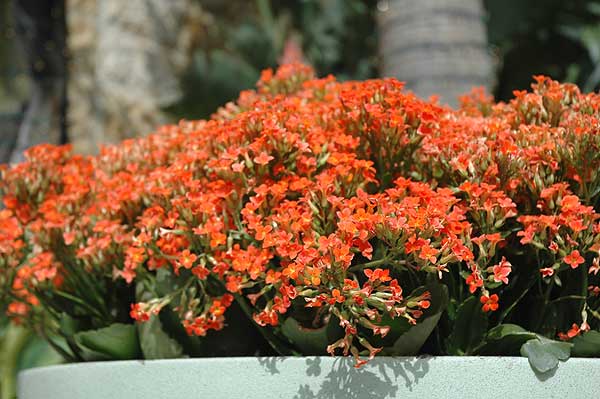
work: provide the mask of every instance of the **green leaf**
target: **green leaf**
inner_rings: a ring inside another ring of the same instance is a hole
[[[585,333],[574,338],[572,342],[574,346],[571,351],[572,356],[577,357],[600,357],[600,332],[596,331],[589,331]]]
[[[158,316],[161,322],[163,330],[171,337],[177,341],[182,348],[185,355],[189,355],[191,357],[199,357],[205,352],[202,346],[200,337],[188,335],[185,330],[179,317],[178,313],[173,310],[171,306],[167,305],[161,311]]]
[[[520,351],[521,355],[528,358],[530,364],[534,370],[540,373],[546,373],[556,368],[558,364],[559,360],[567,360],[570,356],[572,344],[564,342],[555,341],[539,336],[535,339],[532,339],[523,344]]]
[[[53,365],[65,362],[61,355],[54,350],[46,341],[38,337],[32,337],[19,355],[19,370],[27,369],[29,368]]]
[[[328,324],[320,328],[315,329],[303,327],[292,317],[288,317],[283,324],[281,328],[281,333],[292,342],[294,346],[301,350],[303,355],[321,355],[326,353],[327,346],[335,340],[339,336],[343,335],[336,319],[330,320]]]
[[[552,370],[557,366],[559,361],[567,360],[571,354],[571,349],[573,345],[570,343],[555,341],[535,333],[528,331],[517,325],[511,324],[502,324],[490,330],[485,338],[485,344],[476,352],[481,355],[515,355],[520,353],[523,356],[528,358],[530,364],[535,371],[539,373],[545,373]]]
[[[302,327],[294,318],[288,317],[283,324],[280,331],[300,350],[308,355],[314,355],[323,353],[328,344],[326,330],[326,326],[316,329]]]
[[[429,336],[437,325],[442,314],[441,312],[431,317],[426,318],[410,329],[399,338],[393,346],[390,351],[395,356],[412,356],[417,354]]]
[[[158,315],[164,332],[181,346],[184,356],[197,357],[217,357],[230,356],[234,353],[240,356],[252,356],[261,348],[268,346],[258,329],[264,327],[256,327],[252,319],[246,316],[237,303],[233,303],[228,309],[226,315],[227,322],[224,328],[218,331],[211,330],[203,337],[188,335],[177,312],[173,310],[171,306],[165,306]]]
[[[500,355],[504,356],[513,355],[519,355],[521,346],[528,341],[537,338],[536,334],[528,331],[517,325],[513,324],[502,324],[495,327],[488,332],[484,340],[486,342],[475,352],[480,355]]]
[[[83,331],[75,334],[76,341],[81,345],[91,350],[115,360],[135,359],[140,358],[141,354],[140,345],[135,325],[129,324],[115,323],[107,327],[96,330]]]
[[[257,329],[264,339],[278,354],[287,356],[294,355],[300,355],[297,351],[290,347],[287,342],[280,338],[280,334],[277,334],[274,329],[270,329],[266,327],[257,326]],[[254,321],[252,316],[253,312],[252,307],[245,301],[247,300],[238,294],[234,294],[235,299],[241,310],[245,315],[247,319],[252,321],[253,325],[257,323]]]
[[[163,268],[159,268],[156,273],[155,284],[156,295],[161,296],[168,295],[177,290],[181,288],[185,283],[186,276],[181,275],[177,276]],[[138,298],[138,300],[148,300],[146,299]],[[144,290],[142,288],[141,292],[142,294]]]
[[[137,327],[141,350],[145,359],[163,359],[180,358],[183,354],[183,350],[180,344],[169,336],[164,330],[161,322],[159,316],[153,316],[146,322],[137,324]]]
[[[66,336],[70,337],[74,335],[81,330],[81,323],[76,319],[75,319],[66,313],[64,312],[60,315],[59,326],[60,333]]]
[[[431,296],[431,306],[426,310],[421,318],[415,326],[412,326],[398,338],[391,348],[385,348],[386,354],[397,356],[407,356],[416,355],[437,325],[443,312],[447,308],[448,302],[448,291],[447,286],[438,283],[429,285],[422,289],[430,292]]]
[[[501,324],[491,329],[486,336],[486,339],[499,340],[507,336],[523,334],[524,333],[529,333],[529,332],[520,326],[515,324]],[[535,333],[530,333],[531,334],[535,337]]]
[[[483,312],[478,298],[471,296],[459,306],[451,335],[448,338],[448,351],[450,355],[467,355],[472,353],[474,349],[478,347],[483,340],[488,324],[487,316]]]

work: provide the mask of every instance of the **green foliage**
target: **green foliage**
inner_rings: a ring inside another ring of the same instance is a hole
[[[558,366],[559,361],[566,361],[570,356],[583,357],[600,357],[600,333],[592,330],[574,338],[572,342],[561,342],[552,340],[540,335],[526,330],[516,324],[500,324],[489,331],[486,335],[481,346],[476,350],[475,354],[489,356],[511,356],[520,355],[527,357],[533,369],[540,374],[551,372]]]
[[[115,323],[107,327],[96,330],[83,331],[75,334],[76,341],[82,346],[108,359],[119,360],[135,359],[141,357],[141,351],[136,326],[132,324]]]
[[[63,359],[44,339],[35,336],[27,329],[20,326],[8,324],[7,319],[3,318],[0,321],[0,399],[11,399],[16,397],[16,376],[19,371],[29,368],[47,366],[62,363]]]
[[[600,357],[600,332],[591,330],[579,336],[575,337],[572,342],[573,342],[572,355],[579,357]]]
[[[140,346],[144,359],[161,359],[180,358],[183,354],[183,349],[179,343],[173,339],[163,330],[163,326],[158,316],[152,316],[148,322],[137,324],[138,333],[140,342]]]
[[[299,2],[258,0],[248,2],[232,1],[225,5],[215,2],[202,5],[212,16],[215,23],[209,29],[201,49],[196,52],[194,65],[185,78],[186,97],[170,110],[176,115],[196,118],[210,115],[219,106],[235,98],[240,90],[250,88],[257,79],[262,69],[277,66],[286,39],[292,37],[300,42],[306,58],[316,69],[318,75],[334,74],[340,79],[364,79],[377,76],[377,31],[375,22],[376,2],[353,0],[307,0]],[[543,74],[559,80],[576,82],[587,92],[600,86],[600,1],[596,0],[484,0],[488,13],[488,39],[497,58],[498,68],[496,98],[503,100],[510,98],[513,90],[528,89],[532,75]]]
[[[337,324],[339,320],[331,320],[323,327],[313,329],[304,327],[293,318],[289,316],[281,327],[281,331],[291,342],[296,347],[300,350],[302,354],[311,355],[322,355],[326,353],[327,346],[343,335],[343,331],[340,335],[341,330]]]
[[[570,357],[571,343],[561,342],[550,340],[546,338],[539,336],[537,338],[527,341],[521,348],[520,352],[522,356],[528,357],[529,362],[533,369],[540,373],[546,373],[556,368],[559,361],[565,361]]]
[[[202,3],[204,10],[210,14],[213,21],[202,40],[202,47],[195,52],[193,64],[183,79],[184,97],[179,103],[169,108],[170,112],[178,117],[193,118],[209,117],[219,106],[235,99],[241,90],[252,88],[263,69],[277,67],[287,39],[294,39],[302,48],[306,61],[314,67],[319,75],[335,74],[338,79],[365,79],[377,76],[377,40],[374,17],[376,1],[346,0],[307,0],[299,2],[258,0],[254,1],[238,1]]]
[[[486,314],[482,310],[481,305],[478,298],[472,296],[463,302],[458,308],[452,333],[448,338],[447,347],[448,345],[448,354],[453,355],[467,355],[472,354],[481,343],[483,339],[488,326],[488,322]]]
[[[485,342],[477,351],[478,354],[483,355],[507,355],[514,356],[519,355],[521,347],[530,340],[538,338],[536,334],[528,331],[517,325],[513,324],[500,324],[489,331],[486,335]]]
[[[585,91],[591,91],[599,87],[600,83],[600,16],[600,2],[596,0],[502,0],[484,0],[488,13],[488,35],[490,43],[496,47],[499,65],[498,82],[495,94],[500,100],[507,100],[515,89],[521,90],[529,87],[531,75],[544,74],[558,80],[575,82]]]
[[[396,341],[390,348],[389,353],[395,356],[410,356],[419,353],[424,344],[436,327],[443,313],[446,309],[448,304],[448,290],[447,286],[439,284],[431,284],[424,288],[431,294],[431,300],[432,306],[425,311],[422,318],[417,325],[411,326],[408,330],[398,337]]]

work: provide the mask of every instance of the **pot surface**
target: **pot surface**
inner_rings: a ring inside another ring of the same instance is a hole
[[[261,358],[247,357],[243,358],[216,358],[79,363],[26,370],[19,375],[18,386],[19,399],[145,399],[172,398],[190,399],[195,398],[218,399],[269,399],[280,398],[309,399],[324,398],[328,399],[441,398],[582,398],[600,398],[600,359],[573,358],[559,364],[554,373],[539,376],[533,372],[526,358],[512,357],[384,357],[376,358],[360,369],[355,369],[353,359],[325,357],[275,357]]]

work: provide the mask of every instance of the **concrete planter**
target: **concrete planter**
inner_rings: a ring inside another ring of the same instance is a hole
[[[353,361],[346,358],[314,357],[282,358],[249,358],[221,358],[104,362],[62,365],[28,370],[20,374],[18,384],[19,399],[131,399],[135,398],[152,399],[157,398],[254,399],[289,398],[305,399],[326,398],[331,399],[410,398],[561,398],[600,398],[600,359],[571,359],[561,364],[552,376],[539,376],[534,373],[525,358],[510,357],[423,357],[377,358],[361,369],[353,369]]]

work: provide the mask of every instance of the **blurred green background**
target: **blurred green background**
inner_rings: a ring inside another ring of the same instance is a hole
[[[382,47],[392,44],[379,42],[381,26],[377,24],[377,14],[399,0],[230,0],[180,0],[172,2],[197,5],[199,15],[192,24],[193,43],[184,49],[190,53],[183,69],[176,74],[181,89],[174,101],[159,104],[154,114],[161,113],[161,118],[151,118],[146,125],[135,125],[134,134],[145,132],[155,125],[184,118],[195,119],[208,117],[220,106],[236,98],[241,90],[253,87],[263,69],[277,66],[287,42],[293,40],[301,49],[305,60],[314,66],[320,76],[334,74],[339,80],[372,78],[382,75]],[[600,0],[469,0],[473,3],[480,3],[483,8],[482,20],[487,34],[487,50],[491,56],[493,71],[491,90],[498,101],[509,99],[513,90],[528,88],[533,74],[545,74],[555,79],[577,83],[585,91],[597,90],[600,82]],[[32,86],[26,56],[22,50],[14,15],[14,0],[0,0],[0,162],[6,162],[11,151],[15,151],[16,133],[32,96]],[[79,37],[90,33],[80,33],[72,25],[90,21],[90,5],[98,7],[99,0],[52,0],[66,5],[68,40],[80,42]],[[77,130],[94,130],[78,120],[87,117],[77,110],[75,117],[65,116],[61,131],[51,142],[73,141],[79,151]],[[98,142],[117,142],[123,136],[102,137],[109,131],[120,130],[124,124],[99,124],[97,135],[83,138],[94,143],[81,146],[81,152],[93,152]],[[76,48],[66,48],[66,53],[73,65],[86,53]],[[67,80],[82,72],[72,65],[67,71]],[[73,95],[68,97],[74,108],[83,101]],[[93,87],[87,92],[79,90],[84,101],[94,93]],[[448,0],[448,11],[456,7],[456,0]],[[50,18],[62,18],[59,13],[50,14]],[[85,73],[94,74],[91,67]]]
[[[197,0],[208,19],[204,21],[199,45],[194,50],[191,64],[182,76],[183,98],[167,108],[175,118],[206,118],[225,102],[235,99],[240,90],[252,88],[262,69],[277,66],[286,38],[291,34],[299,39],[306,59],[315,67],[319,75],[333,74],[340,79],[364,79],[378,76],[377,31],[375,16],[378,2],[373,0],[305,0],[295,1]],[[485,19],[490,49],[495,55],[497,80],[493,93],[498,100],[506,100],[511,96],[512,90],[528,88],[533,74],[545,74],[559,80],[575,82],[588,91],[597,89],[600,82],[600,0],[484,0],[486,14]],[[28,98],[28,81],[25,62],[19,49],[9,0],[0,0],[0,117],[4,120],[17,118]]]

